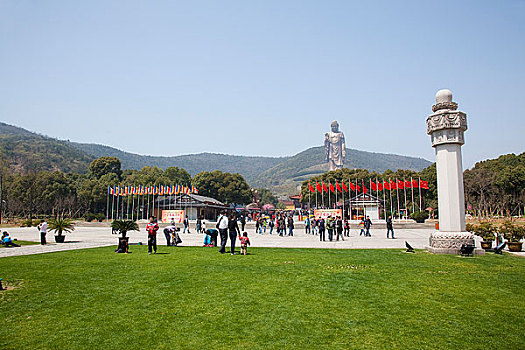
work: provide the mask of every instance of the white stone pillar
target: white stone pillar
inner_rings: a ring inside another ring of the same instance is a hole
[[[436,97],[436,103],[432,108],[434,113],[427,118],[427,132],[431,137],[432,145],[435,149],[436,155],[439,221],[439,231],[432,234],[430,238],[430,247],[426,247],[430,252],[458,254],[462,244],[474,244],[474,238],[473,234],[466,232],[462,158],[461,147],[464,143],[464,133],[467,129],[467,121],[466,114],[457,110],[458,104],[452,101],[452,94],[450,90],[445,89],[437,92]]]

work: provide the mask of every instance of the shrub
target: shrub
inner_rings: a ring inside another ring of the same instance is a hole
[[[57,217],[57,218],[49,220],[49,227],[50,231],[52,231],[56,232],[58,236],[61,236],[64,232],[68,233],[74,231],[74,224],[72,220],[68,218]]]
[[[33,224],[32,220],[28,219],[27,220],[23,220],[20,225],[22,227],[29,227],[33,226]]]
[[[137,223],[135,221],[127,220],[114,220],[111,224],[112,230],[115,232],[119,232],[122,236],[123,238],[126,237],[127,232],[132,231],[139,231],[139,227]]]
[[[418,223],[424,223],[425,221],[428,217],[428,213],[425,211],[418,211],[420,212],[415,212],[411,214],[411,218],[417,222]]]
[[[489,222],[482,222],[481,224],[475,225],[471,224],[467,224],[467,228],[466,226],[467,231],[471,232],[480,237],[485,241],[490,241],[494,240],[495,236],[495,232],[496,230],[493,224]]]
[[[106,214],[100,213],[99,213],[94,216],[96,216],[96,220],[99,222],[101,222],[106,218],[105,215]]]
[[[510,242],[519,242],[524,236],[525,238],[525,226],[517,225],[513,223],[510,221],[505,221],[499,228],[499,232],[503,234],[505,238],[506,239]]]

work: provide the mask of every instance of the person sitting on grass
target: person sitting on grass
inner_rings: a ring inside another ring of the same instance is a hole
[[[2,235],[2,237],[1,244],[5,246],[6,247],[19,247],[21,246],[13,242],[7,231],[4,231]]]
[[[243,232],[243,236],[239,235],[239,239],[241,243],[241,255],[247,255],[247,246],[250,245],[250,240],[249,240],[247,232]]]

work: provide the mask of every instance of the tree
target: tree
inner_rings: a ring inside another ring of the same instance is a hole
[[[239,174],[224,173],[217,170],[211,172],[205,171],[195,175],[193,179],[193,183],[199,190],[199,194],[211,197],[228,204],[248,204],[251,200],[251,193],[249,185],[243,177]]]
[[[184,169],[177,167],[168,167],[164,172],[164,176],[169,179],[169,184],[176,184],[189,186],[191,183],[191,175]]]
[[[259,195],[259,199],[262,205],[263,204],[272,204],[275,208],[276,204],[277,206],[278,200],[269,189],[263,188],[261,188],[257,190]]]
[[[119,159],[115,157],[101,157],[91,162],[89,167],[89,171],[92,176],[98,179],[104,175],[112,173],[116,175],[119,179],[122,173],[121,167],[121,163]]]

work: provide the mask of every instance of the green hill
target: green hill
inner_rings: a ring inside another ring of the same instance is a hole
[[[55,139],[30,132],[24,129],[13,126],[0,122],[0,160],[3,166],[8,167],[11,171],[18,172],[23,172],[29,170],[33,170],[38,171],[42,170],[51,171],[75,172],[80,173],[87,171],[89,164],[94,158],[72,146],[69,142]]]
[[[252,184],[253,186],[270,188],[278,194],[285,194],[296,193],[296,188],[305,180],[309,178],[323,173],[329,170],[324,158],[324,146],[314,147],[299,153],[262,173],[256,178]],[[389,169],[394,171],[398,169],[403,169],[419,171],[431,165],[431,162],[424,159],[391,154],[375,153],[351,149],[347,149],[345,167],[350,168],[359,168],[371,171],[383,172]]]
[[[104,156],[112,156],[117,157],[121,160],[123,169],[139,169],[145,166],[156,166],[164,169],[171,166],[176,166],[186,169],[192,176],[203,171],[207,171],[220,170],[224,172],[239,173],[250,183],[260,174],[268,169],[273,167],[282,162],[287,157],[268,157],[240,156],[210,153],[204,153],[175,156],[154,156],[140,155],[126,152],[107,146],[95,144],[72,143],[73,146],[86,153],[97,158]]]
[[[114,156],[121,160],[123,169],[139,169],[145,166],[156,166],[164,169],[173,165],[186,169],[192,176],[203,171],[221,170],[225,172],[240,173],[252,186],[269,188],[278,194],[287,194],[296,193],[296,188],[303,180],[327,171],[328,167],[324,160],[324,147],[313,147],[290,157],[264,157],[242,156],[208,153],[193,154],[167,157],[134,154],[103,145],[79,143],[59,140],[34,133],[18,127],[0,123],[0,160],[13,171],[38,170],[57,170],[65,172],[86,172],[91,160],[104,156]],[[419,158],[347,149],[347,168],[361,168],[381,172],[387,170],[408,169],[418,171],[430,165],[429,161]]]

